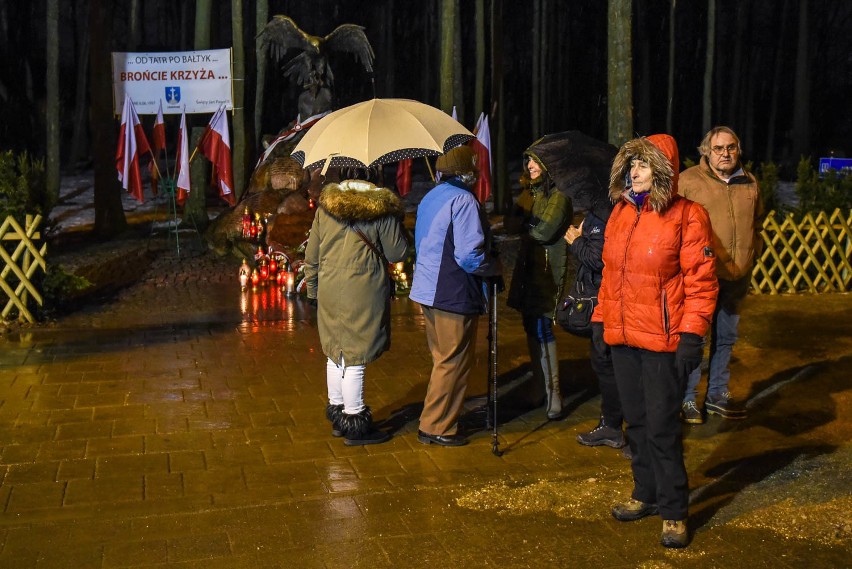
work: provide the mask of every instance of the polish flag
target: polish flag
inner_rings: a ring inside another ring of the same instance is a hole
[[[233,182],[229,128],[225,108],[221,106],[211,119],[202,137],[199,147],[203,155],[213,163],[213,182],[218,185],[220,196],[233,207],[235,203],[235,197],[233,191]]]
[[[116,166],[118,173],[118,178],[122,183],[122,187],[140,202],[144,201],[139,162],[139,157],[151,151],[137,114],[129,96],[126,94],[122,114],[121,125],[116,156]]]
[[[160,156],[160,153],[166,149],[166,137],[163,112],[162,109],[162,100],[160,100],[158,111],[153,128],[152,136],[153,144],[153,149],[155,156]]]
[[[491,148],[490,131],[488,117],[482,112],[474,130],[476,137],[470,144],[477,156],[477,164],[479,164],[479,175],[476,183],[473,188],[473,192],[477,197],[480,203],[484,203],[492,193]]]
[[[149,164],[149,170],[151,178],[151,186],[153,195],[157,195],[158,191],[159,171],[156,165],[157,161],[166,147],[164,119],[162,109],[162,100],[160,100],[158,112],[154,124],[152,133],[153,153],[154,158]]]
[[[403,159],[398,164],[396,174],[396,186],[400,196],[403,197],[410,192],[412,183],[412,159]]]
[[[190,191],[190,174],[188,144],[188,132],[186,124],[185,106],[181,118],[178,136],[177,155],[176,161],[177,165],[176,185],[177,193],[176,201],[180,205],[184,205]]]

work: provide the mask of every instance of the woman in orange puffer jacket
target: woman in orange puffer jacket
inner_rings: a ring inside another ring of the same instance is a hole
[[[615,158],[610,176],[610,197],[616,204],[606,228],[603,252],[604,267],[598,305],[593,316],[593,342],[610,346],[632,454],[634,489],[630,501],[614,506],[611,513],[620,521],[630,521],[658,513],[664,521],[661,542],[665,547],[685,547],[689,540],[687,529],[688,481],[684,464],[679,415],[687,374],[701,363],[704,337],[710,325],[718,291],[710,221],[705,208],[677,195],[678,150],[674,139],[666,134],[628,140]]]

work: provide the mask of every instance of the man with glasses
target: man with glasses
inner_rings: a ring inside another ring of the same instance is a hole
[[[721,126],[712,128],[705,136],[698,149],[701,154],[700,163],[680,173],[679,194],[704,206],[708,210],[713,232],[713,248],[717,256],[716,271],[719,283],[719,292],[710,333],[710,352],[707,393],[704,406],[707,412],[729,419],[744,419],[746,415],[744,407],[733,400],[728,386],[730,376],[729,363],[737,334],[741,304],[748,292],[754,260],[759,247],[762,215],[762,204],[758,184],[753,175],[742,168],[740,140],[731,128]],[[683,421],[698,425],[704,422],[703,412],[696,402],[697,388],[702,372],[700,366],[689,375],[682,408]]]

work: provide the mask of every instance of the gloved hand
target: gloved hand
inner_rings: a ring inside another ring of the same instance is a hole
[[[315,308],[317,308],[318,304],[318,302],[316,298],[308,298],[307,301],[309,305]]]
[[[604,327],[602,322],[591,322],[592,338],[592,342],[597,352],[604,355],[608,354],[610,348],[608,344],[606,344],[603,337],[604,333]]]
[[[692,333],[681,333],[680,340],[676,351],[675,362],[676,370],[680,377],[684,378],[700,366],[703,356],[704,339],[702,337]]]
[[[505,282],[502,275],[495,276],[487,277],[487,281],[489,286],[489,292],[492,285],[496,285],[496,289],[497,293],[502,293],[505,289]]]

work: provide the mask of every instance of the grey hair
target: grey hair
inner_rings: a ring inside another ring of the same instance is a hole
[[[719,133],[726,133],[732,136],[736,142],[738,155],[741,155],[742,152],[740,139],[732,129],[726,126],[716,126],[707,132],[697,149],[701,155],[709,158],[711,151],[711,139]]]

